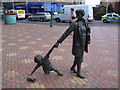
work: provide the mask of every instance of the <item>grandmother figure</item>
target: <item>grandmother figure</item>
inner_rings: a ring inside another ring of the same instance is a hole
[[[72,22],[70,27],[65,31],[61,37],[60,37],[55,45],[56,48],[58,48],[59,44],[60,44],[66,39],[68,35],[70,35],[71,32],[73,32],[73,42],[72,53],[75,57],[74,56],[74,60],[73,64],[70,69],[73,73],[76,73],[76,76],[80,78],[84,78],[83,79],[86,77],[82,74],[81,73],[81,65],[83,61],[84,51],[87,53],[88,53],[88,44],[90,44],[90,28],[89,28],[87,20],[86,20],[82,17],[86,14],[85,13],[83,9],[79,9],[75,11],[76,15],[76,19],[77,18],[75,22]],[[75,66],[77,66],[77,71],[75,70]]]

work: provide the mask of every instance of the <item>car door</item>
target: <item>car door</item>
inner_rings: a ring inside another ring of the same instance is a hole
[[[45,14],[43,13],[42,12],[39,16],[39,21],[42,17],[43,20],[45,18]]]
[[[36,14],[35,20],[39,20],[40,14]]]
[[[118,21],[119,19],[119,17],[117,15],[113,14],[113,19],[114,21]]]
[[[60,18],[62,21],[66,20],[70,20],[68,18],[68,15],[65,11],[65,9],[61,9],[60,14]]]
[[[107,21],[113,21],[112,14],[108,14],[107,17]]]
[[[34,14],[32,17],[32,20],[36,20],[36,16],[38,15]]]

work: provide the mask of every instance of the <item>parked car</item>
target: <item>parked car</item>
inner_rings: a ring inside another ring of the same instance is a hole
[[[105,23],[116,21],[114,22],[120,22],[120,15],[119,15],[115,13],[109,13],[102,16],[102,21]]]
[[[31,20],[44,21],[49,21],[51,17],[50,13],[44,12],[41,12],[37,13],[33,15],[28,17],[28,20],[33,21]]]
[[[25,13],[25,18],[29,18],[27,17],[31,16],[33,15],[29,13]]]
[[[51,11],[53,12],[49,11],[45,11],[43,12],[50,13],[50,16],[52,13],[52,19],[55,19],[55,16],[58,15],[58,12]]]

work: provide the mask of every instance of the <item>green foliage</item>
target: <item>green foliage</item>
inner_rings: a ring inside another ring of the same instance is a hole
[[[113,7],[111,3],[108,7],[108,13],[113,13],[113,12],[117,13],[117,12]]]
[[[96,20],[101,20],[102,16],[103,15],[98,14],[94,14],[95,21]]]
[[[101,6],[98,12],[95,14],[94,15],[95,20],[101,20],[102,16],[106,13],[106,8],[103,6]]]
[[[99,11],[96,13],[99,14],[103,15],[107,12],[106,11],[105,7],[101,7]]]

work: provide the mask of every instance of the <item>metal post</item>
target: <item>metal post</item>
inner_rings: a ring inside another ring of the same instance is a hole
[[[52,27],[52,0],[51,1],[51,16],[50,23],[50,27]]]
[[[13,10],[14,8],[14,0],[12,0]]]
[[[27,4],[28,6],[28,1],[26,0],[26,13],[28,13],[28,9]]]
[[[108,0],[107,0],[106,5],[106,15],[108,12]]]

